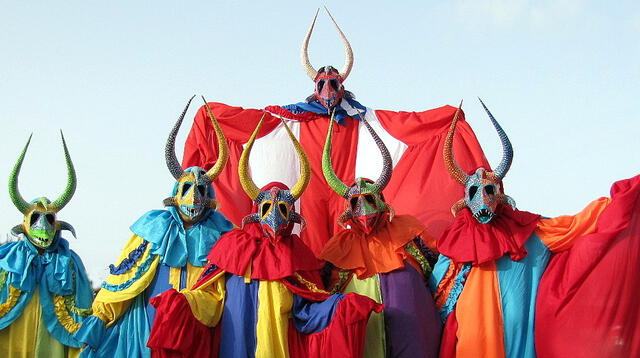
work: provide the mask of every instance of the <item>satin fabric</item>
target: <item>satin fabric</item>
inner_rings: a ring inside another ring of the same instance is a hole
[[[93,292],[81,259],[70,249],[67,241],[58,232],[53,244],[42,253],[38,255],[38,251],[23,235],[19,241],[6,243],[0,247],[0,269],[5,272],[6,278],[3,287],[0,287],[0,303],[6,304],[11,287],[21,291],[20,295],[12,308],[0,318],[0,329],[6,329],[21,316],[36,294],[39,296],[34,299],[40,304],[38,318],[45,328],[45,332],[63,345],[71,347],[80,347],[81,343],[73,337],[76,322],[81,322],[85,317],[69,311],[59,299],[58,308],[55,302],[55,296],[71,296],[71,302],[76,308],[87,309],[91,307]],[[65,321],[61,321],[61,314],[67,317]]]
[[[580,215],[543,220],[538,232],[542,239],[557,242],[557,237],[569,236],[576,237],[573,248],[554,255],[540,284],[538,302],[536,308],[536,347],[539,357],[561,357],[570,356],[590,358],[601,357],[640,357],[640,309],[638,305],[637,296],[640,291],[640,277],[637,273],[640,262],[640,175],[632,178],[614,183],[611,189],[611,199],[604,198],[596,201],[590,206],[592,210]],[[566,246],[559,242],[557,246]]]

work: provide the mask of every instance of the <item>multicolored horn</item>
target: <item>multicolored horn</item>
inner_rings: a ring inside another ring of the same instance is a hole
[[[77,183],[76,173],[69,153],[63,133],[60,131],[61,136],[64,150],[67,167],[67,185],[62,195],[57,199],[53,202],[52,206],[59,210],[66,206],[73,196],[75,192]]]
[[[254,201],[255,201],[260,193],[260,190],[253,181],[251,175],[249,171],[249,159],[251,150],[258,133],[262,125],[266,112],[261,118],[257,126],[248,141],[243,151],[239,160],[238,167],[238,172],[241,185],[246,194]]]
[[[302,195],[309,183],[310,179],[310,167],[308,159],[304,150],[299,142],[288,126],[283,118],[280,118],[291,140],[298,155],[299,162],[300,168],[300,177],[295,185],[290,190],[292,196],[297,199]]]
[[[17,161],[12,170],[10,174],[8,187],[9,189],[9,194],[12,201],[16,207],[21,213],[25,214],[29,209],[30,204],[24,200],[19,191],[18,186],[18,180],[21,167],[32,137],[32,133],[29,137],[27,142]]]
[[[308,76],[314,81],[318,72],[314,68],[310,62],[308,54],[308,47],[309,43],[316,21],[318,14],[320,9],[318,8],[316,13],[311,24],[303,42],[301,50],[301,54],[300,54],[303,67]]]
[[[229,152],[227,143],[226,138],[210,108],[206,99],[202,96],[208,115],[213,125],[217,140],[218,146],[218,158],[216,162],[210,170],[205,174],[210,181],[214,181],[220,174],[224,168],[228,160],[229,156]]]
[[[176,137],[182,122],[191,102],[195,96],[195,95],[190,98],[183,111],[176,123],[172,129],[166,143],[165,150],[165,157],[167,166],[169,170],[175,179],[178,180],[183,173],[182,167],[176,156],[175,151],[175,143]]]
[[[456,125],[459,118],[459,114],[461,110],[462,100],[459,106],[455,113],[454,117],[446,137],[443,150],[443,154],[445,165],[450,174],[455,180],[464,185],[468,177],[468,175],[460,168],[455,160],[453,153],[453,141]]]
[[[393,165],[391,157],[387,147],[374,130],[362,115],[360,111],[356,108],[361,121],[365,126],[373,138],[381,153],[383,160],[383,166],[382,171],[379,177],[374,184],[378,188],[378,192],[382,192],[389,182],[391,178]]]
[[[335,192],[344,198],[348,198],[349,187],[340,180],[335,173],[332,166],[331,154],[332,142],[332,134],[334,121],[335,109],[331,117],[327,135],[323,151],[322,160],[322,171],[326,181]]]
[[[335,26],[339,34],[344,46],[345,54],[345,61],[343,66],[339,73],[344,82],[349,75],[353,66],[354,58],[352,49],[348,40],[329,11],[325,5],[324,7]]]
[[[511,144],[505,132],[488,109],[480,98],[478,98],[484,109],[487,113],[500,138],[503,149],[503,156],[501,161],[494,171],[494,173],[499,180],[503,179],[510,168],[513,158],[513,149]]]

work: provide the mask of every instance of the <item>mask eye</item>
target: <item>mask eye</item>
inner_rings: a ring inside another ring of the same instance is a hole
[[[370,194],[365,194],[364,197],[368,204],[376,208],[376,201],[374,195]]]
[[[50,214],[46,214],[45,217],[47,221],[50,225],[53,225],[55,220],[55,216],[54,215],[49,213]]]
[[[317,87],[317,91],[320,92],[321,92],[324,86],[325,82],[325,80],[320,80],[319,82],[318,80]]]
[[[356,210],[355,209],[357,206],[358,202],[358,198],[356,197],[352,197],[349,202],[350,202],[350,203],[352,210]]]
[[[338,83],[337,79],[331,79],[330,82],[331,87],[336,91],[338,91],[339,87],[339,83]]]
[[[39,219],[41,214],[37,212],[33,212],[30,218],[30,226],[34,225],[38,220]]]
[[[270,209],[271,209],[271,202],[266,202],[262,204],[260,209],[261,217],[263,217],[263,218],[268,214]]]
[[[283,204],[282,202],[278,204],[278,208],[281,214],[284,218],[288,218],[288,207],[284,202]]]
[[[197,189],[200,195],[201,196],[205,196],[206,190],[206,189],[205,185],[197,185]]]
[[[477,193],[478,187],[477,185],[474,185],[469,188],[469,198],[472,199],[473,199],[476,193]]]
[[[484,187],[485,191],[488,195],[494,195],[495,191],[495,187],[492,185],[488,185]]]
[[[189,190],[191,189],[193,183],[185,182],[182,187],[182,191],[181,195],[184,199],[184,197]]]

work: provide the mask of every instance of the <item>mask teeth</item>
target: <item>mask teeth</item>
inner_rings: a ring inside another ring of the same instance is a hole
[[[486,209],[481,209],[481,210],[474,214],[473,216],[477,219],[478,219],[481,217],[492,217],[493,215],[494,214],[490,212]]]

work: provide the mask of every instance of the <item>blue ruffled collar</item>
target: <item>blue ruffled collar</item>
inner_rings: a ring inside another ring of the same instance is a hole
[[[153,210],[146,213],[131,226],[131,231],[152,244],[151,250],[152,254],[161,256],[160,262],[171,267],[184,267],[187,261],[194,266],[202,267],[206,264],[209,251],[217,241],[221,235],[233,228],[233,224],[217,211],[210,210],[206,217],[188,229],[185,229],[182,221],[175,207],[169,207],[165,210]]]
[[[339,125],[344,125],[344,119],[347,117],[359,118],[357,114],[359,110],[364,117],[366,113],[366,107],[361,104],[356,100],[352,99],[343,98],[342,102],[336,107],[335,120]],[[293,104],[280,106],[294,114],[298,114],[308,112],[327,115],[327,110],[319,101],[315,100],[311,102],[301,102]]]

